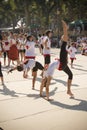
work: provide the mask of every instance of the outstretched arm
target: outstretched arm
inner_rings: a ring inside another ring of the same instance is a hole
[[[62,40],[63,41],[67,42],[68,40],[68,26],[65,22],[65,21],[62,20],[63,29],[63,33]]]
[[[15,67],[11,69],[6,73],[10,74],[8,73],[11,72],[17,69],[17,67]]]

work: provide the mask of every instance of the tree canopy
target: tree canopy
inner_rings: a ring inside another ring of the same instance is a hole
[[[56,28],[57,25],[59,20],[63,19],[69,22],[76,20],[87,20],[87,14],[86,7],[87,0],[0,0],[0,27],[8,27],[12,26],[15,27],[18,21],[22,18],[22,22],[25,22],[26,28],[51,28]]]

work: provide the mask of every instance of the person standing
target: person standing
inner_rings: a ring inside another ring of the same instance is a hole
[[[73,61],[76,60],[75,53],[77,52],[76,48],[76,44],[74,42],[70,45],[72,46],[68,49],[68,52],[70,56],[71,64],[71,68],[73,68]]]
[[[51,51],[50,53],[51,46],[51,42],[50,38],[52,37],[52,32],[53,31],[49,30],[47,32],[46,30],[46,35],[43,40],[43,48],[44,62],[44,66],[49,66],[49,65],[51,61],[50,55]]]
[[[34,40],[34,37],[31,35],[30,34],[27,38],[27,41],[25,47],[25,59],[35,59],[36,56],[35,51],[35,44],[36,44]]]

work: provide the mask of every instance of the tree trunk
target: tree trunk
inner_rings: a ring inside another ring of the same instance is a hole
[[[24,7],[26,20],[26,28],[28,29],[30,22],[30,15],[28,14],[30,14],[29,10],[29,6],[25,0],[24,2],[25,7],[24,5]]]

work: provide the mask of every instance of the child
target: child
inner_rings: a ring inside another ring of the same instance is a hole
[[[1,68],[1,58],[0,61],[0,76],[2,85],[4,85],[3,74]]]
[[[71,45],[72,46],[68,49],[69,55],[70,53],[71,64],[71,68],[73,68],[73,62],[76,58],[75,59],[75,54],[77,51],[75,46],[77,45],[73,42]]]
[[[66,23],[62,20],[63,27],[63,31],[64,35],[62,37],[62,43],[60,53],[60,62],[62,70],[68,75],[67,88],[67,94],[73,98],[74,96],[71,90],[71,85],[73,77],[73,75],[67,64],[68,63],[67,59],[68,55],[67,57],[68,54],[66,49],[67,45],[68,37],[68,27]]]
[[[58,60],[53,62],[48,66],[50,67],[46,66],[48,67],[46,71],[44,71],[44,72],[41,84],[40,89],[40,96],[43,97],[42,92],[43,92],[43,88],[46,87],[46,100],[50,101],[51,99],[49,97],[49,87],[53,74],[55,69],[59,69],[59,67],[60,61]],[[45,69],[46,69],[46,68],[45,67]]]
[[[37,75],[38,68],[40,71],[41,69],[43,74],[44,68],[41,64],[41,63],[38,62],[33,59],[31,59],[27,60],[29,59],[25,60],[23,64],[21,64],[16,67],[14,67],[14,68],[9,70],[8,73],[13,71],[14,70],[23,71],[23,77],[26,78],[27,78],[27,68],[28,70],[32,69],[32,77],[33,75],[32,84],[32,88],[34,91],[35,87],[35,83]]]

